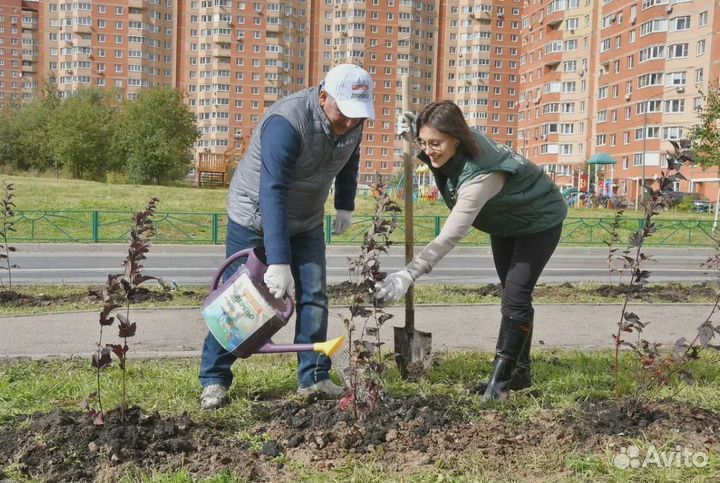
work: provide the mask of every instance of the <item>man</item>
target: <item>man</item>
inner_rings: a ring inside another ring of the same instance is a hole
[[[365,119],[374,119],[372,79],[366,71],[354,64],[341,64],[330,70],[321,85],[303,90],[280,100],[269,109],[254,132],[244,158],[234,173],[228,196],[227,256],[250,247],[265,247],[268,267],[264,280],[270,291],[277,298],[292,294],[296,301],[295,343],[317,342],[326,340],[328,313],[326,289],[326,264],[323,228],[324,205],[334,179],[335,185],[334,205],[337,212],[333,228],[335,234],[341,234],[350,226],[357,184],[362,126]],[[233,378],[231,367],[237,357],[225,351],[209,332],[204,342],[199,379],[202,385],[201,405],[202,409],[214,409],[224,404]],[[298,353],[298,393],[336,399],[343,390],[329,380],[330,361],[326,356],[308,352]],[[231,276],[236,266],[227,271],[225,277]]]

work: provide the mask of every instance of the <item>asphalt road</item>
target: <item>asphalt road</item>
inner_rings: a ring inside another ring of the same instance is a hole
[[[17,249],[10,261],[20,267],[12,270],[12,283],[17,284],[100,284],[105,282],[107,274],[121,272],[128,245],[120,244],[14,244]],[[216,269],[224,259],[224,246],[153,245],[145,263],[146,274],[174,280],[180,285],[201,285],[208,283]],[[560,247],[556,252],[543,273],[539,282],[550,283],[592,281],[602,283],[617,282],[617,275],[610,276],[607,264],[608,250],[602,247],[588,248],[576,248]],[[497,283],[490,247],[457,247],[429,274],[420,279],[418,283]],[[651,273],[651,281],[702,281],[711,278],[700,266],[714,251],[709,248],[662,248],[643,250],[657,259],[656,263],[647,262],[645,266]],[[329,246],[328,251],[328,282],[337,283],[349,279],[349,273],[346,267],[347,258],[359,254],[358,247]],[[404,248],[396,245],[382,261],[384,270],[391,271],[404,266]],[[2,279],[7,281],[7,273],[0,272]]]

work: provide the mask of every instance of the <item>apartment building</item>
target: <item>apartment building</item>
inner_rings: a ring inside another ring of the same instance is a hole
[[[189,105],[196,113],[201,136],[197,144],[198,150],[216,153],[228,153],[241,152],[267,107],[279,99],[304,87],[308,83],[307,56],[309,47],[308,24],[309,13],[307,2],[290,0],[283,3],[255,2],[241,2],[226,0],[193,1],[179,3],[178,55],[177,70],[178,87],[187,92]]]
[[[521,34],[521,52],[519,60],[520,92],[518,115],[518,151],[542,166],[560,187],[576,185],[582,169],[592,149],[590,142],[592,125],[590,119],[594,106],[590,100],[594,87],[595,79],[592,73],[596,70],[596,37],[594,20],[597,16],[598,3],[585,0],[554,0],[546,3],[533,0],[524,4]]]
[[[20,0],[0,0],[0,105],[31,99],[39,84],[40,53],[38,47],[40,42],[38,25],[39,15],[37,3]]]
[[[661,167],[663,142],[685,136],[707,87],[720,75],[720,65],[713,62],[720,47],[720,0],[315,0],[253,1],[219,0],[0,0],[0,103],[30,98],[48,79],[54,79],[64,96],[86,87],[116,88],[130,99],[149,86],[174,86],[186,92],[188,104],[196,114],[201,135],[196,152],[240,153],[266,109],[277,100],[302,88],[319,85],[328,69],[344,61],[363,65],[375,78],[376,120],[367,122],[361,156],[360,183],[370,183],[398,171],[402,165],[401,141],[394,133],[394,121],[402,106],[401,77],[409,75],[412,108],[417,111],[436,99],[451,99],[461,106],[469,123],[541,165],[559,186],[586,189],[594,182],[598,191],[613,192],[636,199],[642,179],[651,179]],[[684,169],[690,180],[676,187],[683,191],[698,191],[714,199],[719,181],[714,170]],[[607,153],[617,161],[611,165],[591,166],[586,162],[598,153]]]
[[[46,14],[42,20],[42,28],[44,43],[41,47],[47,60],[43,75],[54,77],[61,96],[66,96],[79,90],[94,87],[120,89],[130,99],[135,98],[141,89],[157,86],[174,86],[173,69],[175,54],[174,2],[170,0],[109,0],[100,2],[61,0],[44,0],[43,4]]]
[[[593,94],[594,109],[593,152],[607,152],[615,157],[614,176],[618,192],[634,200],[640,192],[643,180],[649,181],[663,168],[664,158],[663,152],[667,139],[677,140],[687,136],[688,130],[696,121],[696,111],[702,104],[702,92],[707,90],[709,80],[718,78],[718,67],[713,60],[713,41],[716,28],[712,23],[718,3],[709,1],[657,0],[616,0],[604,2],[597,18],[596,30],[599,34],[599,65],[596,72],[597,86]],[[715,198],[717,191],[717,175],[699,168],[683,169],[689,181],[679,182],[675,189],[682,191],[697,191]]]
[[[520,52],[520,38],[521,10],[519,1],[499,1],[482,3],[466,0],[443,3],[441,47],[438,53],[440,59],[437,73],[438,97],[455,101],[463,110],[469,125],[487,133],[498,142],[516,149],[517,107],[520,85],[518,72]]]
[[[642,179],[651,180],[663,166],[667,140],[683,138],[696,120],[696,111],[710,80],[718,78],[718,68],[711,60],[717,52],[717,18],[718,1],[678,0],[528,0],[523,2],[522,41],[519,73],[521,86],[519,103],[518,150],[545,169],[559,186],[590,189],[607,194],[615,193],[635,200],[641,191]],[[675,186],[679,191],[698,191],[714,199],[717,193],[717,177],[713,171],[685,167],[684,172],[690,179]],[[610,154],[615,164],[589,165],[588,160],[598,153]]]

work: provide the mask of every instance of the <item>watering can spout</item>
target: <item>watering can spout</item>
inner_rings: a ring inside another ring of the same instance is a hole
[[[341,336],[324,342],[314,343],[313,346],[313,352],[321,352],[329,357],[333,355],[343,346],[345,338],[344,336]]]

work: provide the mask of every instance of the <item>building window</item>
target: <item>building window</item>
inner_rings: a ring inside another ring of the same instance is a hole
[[[699,17],[699,27],[703,27],[707,26],[708,20],[708,13],[709,12],[705,11],[704,12],[700,12]]]

